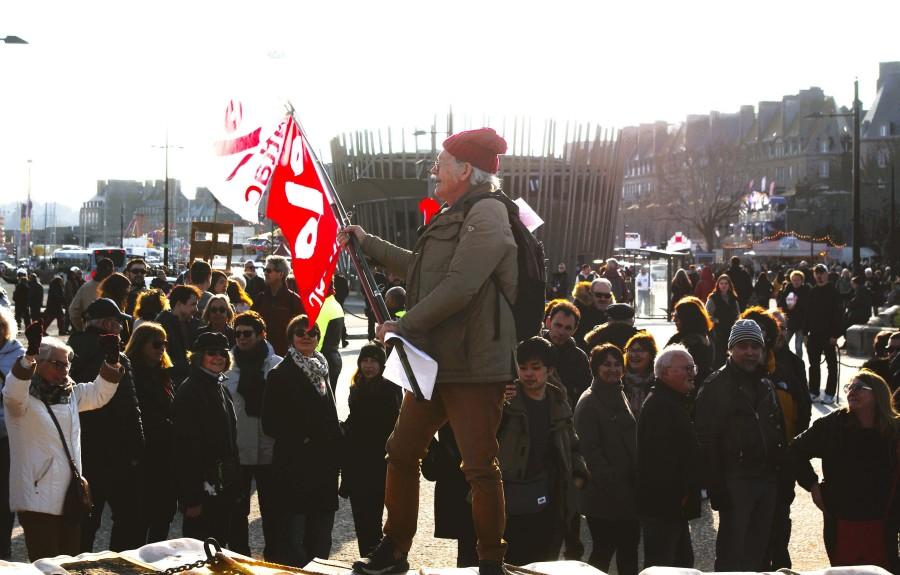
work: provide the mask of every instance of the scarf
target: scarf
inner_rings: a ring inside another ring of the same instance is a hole
[[[68,403],[71,394],[74,388],[74,383],[71,378],[67,378],[66,382],[62,385],[58,385],[48,381],[36,373],[32,378],[29,390],[29,394],[43,402],[51,405]]]
[[[240,370],[237,391],[244,398],[246,413],[250,416],[259,417],[261,413],[265,380],[263,372],[263,366],[268,354],[268,347],[263,339],[250,350],[244,351],[237,347],[233,348],[237,365]]]
[[[289,347],[288,352],[294,362],[308,378],[320,396],[324,397],[327,393],[328,389],[328,368],[327,363],[323,355],[318,352],[314,352],[312,356],[305,356],[292,347]]]

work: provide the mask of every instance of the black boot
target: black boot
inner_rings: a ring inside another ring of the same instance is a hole
[[[393,542],[389,537],[385,536],[374,550],[369,553],[366,557],[355,562],[352,566],[354,572],[363,573],[369,575],[383,575],[395,573],[406,573],[409,569],[409,565],[406,553],[398,553]]]

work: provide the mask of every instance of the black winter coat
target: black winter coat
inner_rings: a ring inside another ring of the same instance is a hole
[[[579,447],[592,478],[579,493],[580,511],[584,515],[605,519],[637,519],[636,488],[636,423],[630,410],[621,384],[613,385],[594,381],[589,389],[583,393],[576,406],[574,418],[576,432],[580,441]]]
[[[342,444],[342,433],[331,388],[326,384],[326,393],[322,397],[289,355],[269,372],[263,401],[262,422],[264,432],[275,439],[273,463],[283,508],[296,513],[336,511],[338,507],[338,477]]]
[[[799,288],[795,288],[791,282],[787,280],[784,287],[779,293],[777,300],[778,306],[785,312],[787,319],[787,329],[794,332],[799,331],[805,333],[810,296],[811,287],[804,282]],[[788,306],[787,299],[789,294],[795,294],[795,303],[793,308]]]
[[[566,392],[568,401],[572,410],[583,392],[589,387],[592,379],[588,357],[585,352],[576,345],[575,339],[570,337],[562,346],[553,345],[557,353],[557,365],[555,369],[555,375],[551,375],[551,382],[556,378],[559,387]],[[542,337],[552,343],[548,330],[542,331]]]
[[[224,377],[214,375],[198,367],[193,367],[190,373],[177,390],[173,404],[174,418],[175,452],[174,456],[177,473],[179,503],[184,508],[202,504],[205,494],[204,483],[214,486],[219,496],[234,497],[239,479],[239,461],[236,440],[236,417],[231,396],[222,382]]]
[[[29,304],[29,292],[28,283],[25,279],[17,283],[13,293],[13,302],[16,308],[27,308]]]
[[[29,280],[28,285],[28,300],[29,306],[33,309],[40,310],[43,304],[43,288],[37,280]]]
[[[573,336],[578,346],[587,353],[590,351],[583,337],[595,327],[606,322],[608,318],[608,314],[605,310],[601,310],[592,305],[590,306],[584,306],[577,302],[575,303],[581,314],[581,318]]]
[[[684,334],[678,331],[667,341],[666,346],[674,344],[681,344],[686,348],[693,359],[697,369],[696,382],[702,382],[709,376],[712,371],[716,351],[712,336],[695,333]]]
[[[674,519],[692,519],[700,516],[701,460],[700,449],[690,416],[691,401],[689,396],[682,396],[663,383],[656,383],[644,403],[638,423],[638,463],[637,474],[638,478],[637,495],[640,514],[645,517],[664,517]]]
[[[132,361],[134,385],[140,407],[145,439],[145,461],[149,464],[155,463],[170,469],[173,462],[174,423],[173,398],[166,391],[166,384],[172,385],[167,370],[160,367],[149,366],[138,360]]]
[[[752,278],[748,272],[738,265],[729,267],[725,274],[729,276],[736,292],[742,308],[745,307],[753,292]]]
[[[785,443],[783,415],[772,383],[762,369],[750,374],[739,368],[729,359],[726,366],[713,373],[706,381],[698,394],[695,406],[695,429],[703,452],[706,469],[705,484],[711,491],[723,487],[726,477],[753,477],[777,472],[783,462]]]
[[[341,496],[384,493],[386,466],[386,442],[392,432],[398,416],[402,397],[402,389],[395,384],[380,376],[373,381],[358,381],[350,387],[348,403],[349,407],[349,415],[344,423],[346,438],[343,460],[341,467]]]
[[[94,470],[138,461],[142,457],[144,448],[144,435],[141,412],[135,390],[133,369],[127,356],[120,354],[119,360],[124,368],[124,374],[111,400],[101,408],[80,413],[81,428],[82,456],[85,467]],[[81,332],[74,332],[67,342],[74,352],[70,375],[76,382],[92,381],[96,378],[105,359],[105,353],[99,345],[100,331],[92,326]]]
[[[897,434],[890,440],[883,438],[877,429],[864,429],[859,426],[855,416],[846,410],[838,410],[816,420],[809,429],[795,438],[790,447],[791,460],[796,472],[797,482],[808,491],[819,480],[809,461],[814,458],[821,458],[823,479],[822,492],[825,508],[829,516],[839,519],[862,520],[885,518],[888,514],[887,506],[894,478],[897,472]],[[900,503],[895,495],[891,512],[895,518],[900,512]]]
[[[809,295],[809,304],[807,309],[805,329],[811,339],[821,343],[825,342],[829,338],[839,338],[843,332],[843,304],[841,296],[832,284],[828,283],[822,286],[816,286],[811,289]]]

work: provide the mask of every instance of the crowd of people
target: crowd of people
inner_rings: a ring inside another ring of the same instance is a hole
[[[0,510],[0,555],[7,555],[14,512],[23,526],[30,559],[91,551],[105,505],[112,509],[111,550],[129,549],[170,537],[175,514],[181,512],[184,537],[213,537],[233,550],[249,555],[248,522],[253,484],[258,494],[266,560],[296,566],[330,555],[339,496],[350,500],[360,556],[353,569],[371,575],[406,572],[417,523],[420,468],[436,485],[435,535],[458,540],[458,566],[477,566],[483,575],[503,573],[502,564],[585,558],[582,519],[590,532],[589,563],[605,573],[614,559],[620,575],[637,575],[642,544],[645,566],[694,567],[690,520],[700,516],[704,497],[719,516],[715,565],[716,571],[765,571],[790,567],[791,506],[798,483],[825,514],[824,542],[832,565],[877,564],[896,572],[900,497],[895,496],[900,468],[900,415],[891,399],[900,381],[900,335],[891,331],[876,338],[876,355],[845,386],[847,405],[811,422],[812,403],[834,404],[836,396],[835,344],[851,318],[867,317],[883,303],[863,296],[867,276],[849,277],[849,292],[826,266],[800,267],[783,277],[751,276],[736,258],[721,275],[708,268],[675,272],[669,309],[677,333],[665,343],[633,325],[644,285],[610,258],[598,272],[583,266],[570,293],[563,265],[553,276],[541,326],[519,334],[513,312],[520,269],[507,206],[500,199],[496,174],[506,143],[491,129],[463,131],[447,139],[431,172],[444,207],[424,229],[412,250],[401,249],[352,225],[340,232],[339,242],[346,246],[353,235],[364,253],[384,268],[391,319],[373,327],[375,339],[361,348],[349,389],[349,417],[340,422],[334,397],[346,335],[341,302],[347,291],[339,279],[316,321],[311,323],[291,282],[289,260],[270,255],[260,278],[251,262],[242,276],[230,277],[198,259],[171,288],[166,280],[146,286],[147,263],[135,258],[119,273],[104,259],[91,279],[72,293],[63,322],[74,330],[67,343],[46,335],[47,318],[60,320],[55,307],[40,319],[0,309],[0,371],[4,377],[1,445],[9,506]],[[438,361],[432,400],[422,402],[383,377],[388,352],[379,340],[398,332]],[[820,398],[821,355],[830,369]],[[821,478],[809,463],[821,458]],[[16,340],[21,325],[27,346]]]

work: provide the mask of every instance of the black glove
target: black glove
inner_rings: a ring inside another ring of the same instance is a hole
[[[99,336],[99,343],[101,348],[105,354],[105,359],[108,364],[113,365],[119,363],[119,353],[120,339],[118,335],[114,334],[103,334]]]
[[[25,330],[25,334],[28,344],[26,355],[32,356],[37,354],[42,340],[43,326],[41,322],[35,321],[28,325]]]

